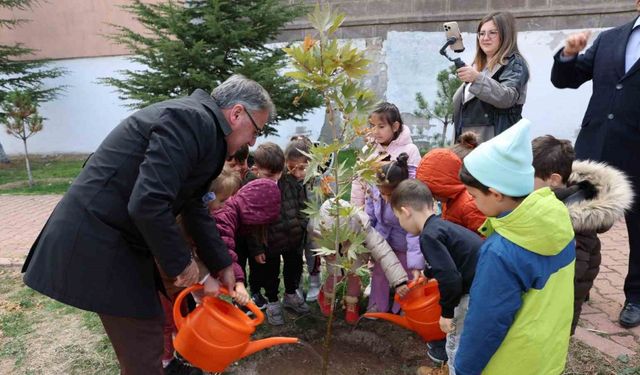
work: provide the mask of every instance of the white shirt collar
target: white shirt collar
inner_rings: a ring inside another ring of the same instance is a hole
[[[640,16],[638,17],[637,17],[636,21],[632,29],[637,27],[640,26]]]

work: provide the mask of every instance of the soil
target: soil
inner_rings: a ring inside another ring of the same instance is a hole
[[[407,330],[382,320],[372,320],[362,319],[356,328],[345,323],[340,314],[334,322],[328,373],[333,375],[376,374],[414,374],[419,366],[435,366],[426,355],[426,345],[417,335]],[[321,358],[326,324],[326,320],[315,308],[311,314],[301,317],[289,314],[287,324],[280,327],[270,326],[265,322],[254,336],[255,339],[272,336],[297,336],[315,350],[316,354],[303,345],[285,345],[273,347],[246,358],[229,367],[224,374],[245,375],[262,375],[271,374],[286,375],[301,374],[310,375],[321,374],[322,366]]]

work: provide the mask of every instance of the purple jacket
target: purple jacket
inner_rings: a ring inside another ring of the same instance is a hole
[[[425,266],[423,257],[420,251],[419,236],[415,236],[408,233],[401,227],[398,219],[394,214],[390,204],[385,202],[376,186],[372,184],[370,191],[365,200],[365,210],[371,220],[371,224],[381,235],[388,243],[394,251],[407,252],[407,267],[412,270],[415,269],[422,270]]]
[[[246,225],[262,225],[271,223],[278,220],[280,214],[281,196],[280,191],[276,182],[268,179],[256,179],[246,184],[233,196],[228,199],[223,206],[213,213],[219,233],[222,239],[226,244],[233,261],[234,273],[237,281],[244,281],[244,274],[238,262],[238,258],[236,253],[235,236],[240,227]]]

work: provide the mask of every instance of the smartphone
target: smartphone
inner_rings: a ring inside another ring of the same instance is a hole
[[[449,47],[454,51],[458,53],[463,52],[465,48],[463,42],[462,38],[457,22],[447,22],[443,24],[446,35],[447,40],[452,37],[456,37],[456,42]]]

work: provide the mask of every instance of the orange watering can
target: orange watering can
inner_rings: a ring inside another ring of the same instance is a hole
[[[253,313],[256,318],[252,319],[235,306],[223,300],[213,297],[204,297],[201,304],[185,317],[181,315],[180,306],[185,296],[189,293],[203,288],[202,285],[197,284],[183,290],[176,299],[173,309],[173,314],[178,333],[174,340],[174,346],[177,352],[192,364],[208,372],[222,372],[232,362],[266,348],[281,344],[291,344],[300,342],[297,338],[279,337],[273,337],[255,341],[250,341],[251,334],[255,331],[255,327],[262,323],[264,319],[264,315],[252,301],[246,305]],[[221,288],[223,294],[229,294],[226,289]]]
[[[404,298],[400,298],[396,293],[395,301],[398,302],[404,312],[404,316],[388,313],[367,313],[363,315],[367,317],[384,319],[408,329],[417,332],[426,342],[439,340],[445,338],[446,334],[440,330],[439,321],[441,314],[441,307],[438,302],[440,297],[437,280],[433,279],[426,280],[423,276],[413,281],[408,284],[410,290]]]

